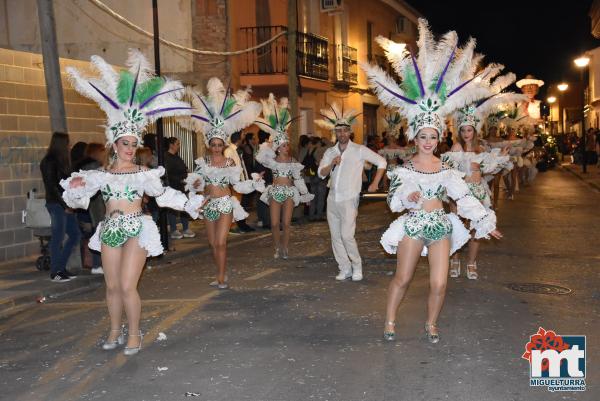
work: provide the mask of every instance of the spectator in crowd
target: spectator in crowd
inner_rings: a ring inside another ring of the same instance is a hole
[[[149,148],[151,152],[152,156],[150,163],[149,168],[155,168],[158,166],[157,145],[157,138],[156,134],[152,133],[148,133],[144,135],[143,140],[144,147]]]
[[[180,140],[175,137],[166,138],[164,165],[169,186],[181,192],[185,192],[185,184],[184,180],[187,178],[188,172],[187,167],[185,163],[178,154],[181,144]],[[193,238],[197,235],[193,231],[189,229],[189,221],[187,213],[168,209],[167,215],[170,228],[170,236],[172,239]],[[177,228],[177,217],[179,217],[182,227],[182,233]]]
[[[50,276],[51,280],[58,283],[70,281],[75,275],[68,271],[66,267],[68,259],[74,247],[78,245],[80,240],[80,232],[74,211],[66,205],[62,198],[63,189],[60,185],[60,181],[69,177],[71,173],[71,167],[69,151],[69,135],[61,132],[54,132],[45,156],[40,163],[40,168],[45,189],[46,207],[51,217],[51,234],[50,245],[51,269]],[[65,234],[68,239],[65,241]]]
[[[243,152],[243,156],[242,158],[245,164],[248,174],[255,172],[255,164],[256,162],[255,157],[258,150],[258,141],[256,136],[253,132],[249,132],[245,135],[242,148]]]
[[[297,160],[302,161],[306,155],[308,151],[310,144],[310,137],[304,134],[299,136],[298,146],[297,153]]]
[[[152,151],[150,147],[143,147],[137,149],[135,158],[138,165],[149,168],[152,168],[152,164],[155,160],[155,156]],[[159,216],[159,208],[154,197],[150,197],[146,195],[144,195],[142,203],[142,210],[146,215],[151,215],[154,222],[158,224]]]
[[[88,210],[77,210],[77,216],[82,235],[81,250],[84,261],[88,260],[88,254],[91,258],[91,274],[103,274],[103,270],[102,266],[100,253],[87,247],[90,238],[96,230],[99,224],[105,218],[105,206],[101,194],[98,193],[91,198]],[[86,170],[95,170],[103,167],[106,156],[106,148],[103,144],[97,143],[89,143],[85,150],[85,157],[78,164],[74,166],[73,171]]]
[[[596,138],[595,129],[590,127],[587,131],[586,142],[586,150],[585,155],[586,159],[586,163],[592,165],[597,163],[596,144]]]
[[[85,159],[86,155],[85,154],[87,145],[85,142],[79,141],[73,145],[70,151],[70,158],[72,169],[72,171],[78,171],[81,165],[81,162]]]
[[[242,166],[242,172],[240,180],[244,181],[250,179],[250,175],[243,160],[243,153],[241,132],[236,132],[231,135],[230,144],[224,151],[224,156],[233,160],[236,166]],[[243,232],[244,233],[255,231],[255,229],[248,225],[245,219],[237,221],[237,230],[233,229],[229,232],[236,233]],[[241,194],[235,193],[236,198],[238,198],[243,207],[247,200],[243,198]]]
[[[258,227],[261,227],[267,229],[271,229],[270,220],[270,213],[268,205],[260,200],[259,197],[256,197],[256,206],[258,222],[257,223]],[[255,172],[261,174],[262,172],[264,181],[266,186],[271,185],[273,181],[272,172],[257,161],[255,163]],[[260,130],[258,133],[258,146],[265,142],[269,139],[270,134],[264,131]]]
[[[305,167],[304,172],[306,181],[309,188],[309,192],[313,193],[315,197],[309,205],[309,221],[325,220],[325,200],[327,189],[326,181],[318,177],[318,167],[325,151],[325,149],[319,137],[312,137],[307,147],[307,151],[304,158],[301,162]]]

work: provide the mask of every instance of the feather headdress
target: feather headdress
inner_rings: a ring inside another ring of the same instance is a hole
[[[407,138],[412,141],[420,129],[427,127],[434,128],[441,134],[444,129],[444,118],[456,110],[486,96],[488,90],[472,83],[476,78],[485,79],[485,74],[491,72],[492,66],[475,74],[476,67],[482,56],[474,54],[475,40],[471,38],[462,48],[458,48],[458,38],[455,31],[447,32],[439,41],[434,39],[426,20],[419,19],[418,55],[405,51],[405,46],[380,36],[376,40],[383,47],[386,56],[397,74],[402,78],[402,82],[398,83],[379,67],[361,62],[361,67],[365,70],[370,85],[382,103],[391,108],[397,108],[408,120]]]
[[[193,108],[191,119],[180,119],[179,123],[198,132],[203,132],[204,140],[207,147],[213,138],[219,138],[228,145],[232,134],[245,128],[252,124],[260,112],[260,104],[250,100],[250,88],[240,90],[233,94],[223,86],[222,82],[218,78],[214,77],[208,81],[206,95],[195,89],[189,89]]]
[[[314,121],[317,125],[325,129],[332,130],[336,127],[340,127],[344,126],[352,129],[352,125],[356,122],[356,119],[360,113],[353,109],[348,109],[344,110],[343,105],[341,109],[335,101],[334,103],[328,104],[328,108],[321,109],[320,113],[323,118]]]
[[[142,146],[142,135],[147,125],[161,117],[190,114],[191,108],[189,104],[179,100],[184,92],[184,88],[180,82],[161,77],[155,76],[149,63],[139,50],[130,49],[128,58],[126,62],[128,69],[118,72],[101,57],[95,55],[91,57],[92,67],[100,74],[98,78],[84,78],[77,69],[70,67],[66,69],[72,85],[77,92],[95,101],[106,114],[107,118],[106,131],[107,145],[111,144],[121,137],[126,136],[135,136],[138,140],[138,146]]]
[[[263,129],[270,134],[270,139],[274,146],[275,150],[285,143],[289,143],[289,138],[287,133],[287,129],[297,118],[292,118],[288,106],[288,98],[280,98],[279,103],[278,103],[273,93],[270,93],[268,99],[261,99],[263,117],[258,119],[256,122],[260,124]]]
[[[395,138],[398,138],[400,134],[401,124],[402,120],[400,114],[397,112],[388,112],[383,116],[382,120],[382,124],[387,134]]]
[[[455,114],[458,130],[463,126],[473,126],[477,132],[479,132],[488,115],[496,112],[504,105],[508,105],[528,100],[526,95],[509,92],[501,92],[508,86],[514,82],[516,78],[514,74],[510,73],[495,78],[493,82],[489,79],[482,79],[474,85],[487,89],[489,94],[477,101],[459,109]],[[490,76],[497,74],[503,66],[501,68],[488,74]]]
[[[536,120],[523,113],[521,109],[517,104],[513,103],[507,106],[498,114],[499,120],[499,124],[508,127],[517,129],[522,126],[532,125],[536,124]]]

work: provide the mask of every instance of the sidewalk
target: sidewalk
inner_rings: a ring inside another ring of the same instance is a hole
[[[598,165],[587,165],[587,173],[584,174],[582,171],[582,166],[568,163],[564,163],[560,165],[563,169],[569,172],[574,175],[594,189],[600,193],[600,168],[598,168]]]
[[[6,262],[0,264],[0,316],[7,314],[32,306],[47,299],[58,298],[68,295],[93,290],[103,285],[104,281],[103,275],[92,275],[88,269],[73,271],[79,275],[67,283],[55,283],[50,281],[48,271],[38,271],[35,266],[35,261],[39,255],[33,255],[22,259]],[[169,241],[170,251],[160,257],[147,259],[145,274],[149,274],[153,269],[165,267],[171,264],[176,260],[210,252],[203,221],[190,222],[190,228],[197,234],[195,238],[187,238]],[[251,240],[270,237],[270,230],[258,229],[254,232],[242,234],[230,234],[228,241],[231,246]],[[212,263],[210,256],[206,255],[208,263]]]

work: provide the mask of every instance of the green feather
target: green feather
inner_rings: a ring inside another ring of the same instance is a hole
[[[229,115],[233,109],[236,103],[236,101],[234,97],[228,97],[226,101],[225,100],[225,105],[223,109],[223,116],[225,117],[229,116]]]
[[[268,118],[270,127],[273,128],[275,128],[277,125],[277,120],[275,115],[274,114],[270,114]]]
[[[135,78],[133,74],[126,70],[122,70],[120,73],[120,76],[117,88],[117,98],[120,103],[125,103],[129,101],[133,87]]]
[[[447,86],[445,81],[442,83],[438,92],[438,95],[442,102],[445,102],[447,95]],[[435,77],[432,81],[431,85],[429,87],[430,93],[431,93],[435,92],[435,88],[436,88],[439,77]]]
[[[280,120],[280,125],[285,126],[285,125],[289,120],[289,116],[290,118],[289,112],[287,108],[281,108],[279,112]]]
[[[164,82],[163,78],[159,77],[155,77],[137,86],[135,100],[138,104],[144,103],[143,102],[152,96],[158,93],[163,86]]]
[[[417,77],[413,67],[411,67],[405,77],[400,86],[403,91],[405,96],[412,100],[417,100],[420,96],[420,90]]]

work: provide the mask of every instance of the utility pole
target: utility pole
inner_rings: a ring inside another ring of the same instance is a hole
[[[288,3],[287,49],[288,47],[287,59],[288,81],[288,95],[290,111],[293,117],[298,116],[299,112],[298,103],[298,86],[299,86],[297,70],[297,0],[289,0]],[[289,129],[290,131],[290,140],[293,150],[297,149],[299,136],[298,124],[291,124]]]
[[[158,10],[157,0],[152,0],[153,14],[153,33],[154,51],[155,73],[159,77],[161,72],[160,70],[159,33]],[[156,122],[156,147],[158,163],[159,167],[164,165],[163,126],[162,118],[159,118]],[[169,251],[169,240],[167,228],[167,217],[165,208],[159,208],[159,228],[162,244],[165,251]]]
[[[67,127],[59,60],[57,47],[57,43],[53,5],[53,0],[37,0],[42,52],[49,112],[52,132],[58,132],[67,133]]]

